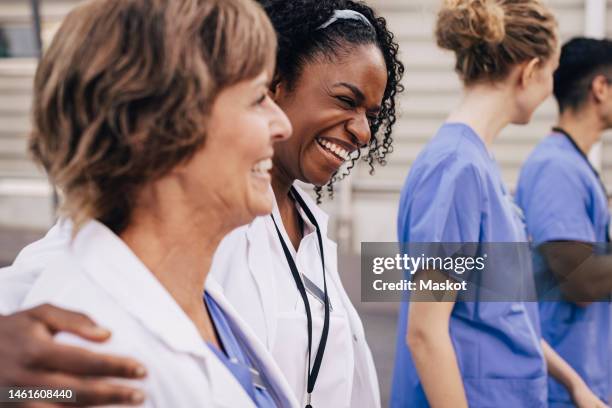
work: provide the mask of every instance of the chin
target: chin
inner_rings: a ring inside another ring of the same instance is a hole
[[[337,168],[334,172],[323,171],[319,168],[318,171],[304,171],[305,179],[301,180],[309,184],[320,187],[324,186],[329,183],[332,177],[338,170]]]
[[[519,115],[518,117],[513,120],[512,119],[512,124],[517,125],[526,125],[530,123],[532,116],[531,112],[530,114]]]
[[[253,216],[249,223],[255,218],[259,216],[263,216],[268,215],[272,212],[273,207],[274,197],[271,191],[264,194],[259,193],[251,198],[249,201],[249,213]]]
[[[300,180],[306,183],[310,184],[316,187],[322,187],[328,184],[331,179],[331,175],[330,177],[314,178],[309,178],[306,180]]]

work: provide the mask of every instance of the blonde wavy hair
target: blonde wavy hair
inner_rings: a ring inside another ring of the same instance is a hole
[[[445,0],[438,14],[435,32],[438,46],[453,51],[456,57],[455,70],[466,85],[484,80],[492,82],[505,79],[514,65],[536,58],[546,61],[554,52],[558,46],[557,27],[556,19],[548,7],[538,0]]]
[[[52,181],[59,189],[63,197],[61,211],[79,225],[89,219],[97,219],[119,234],[128,224],[136,195],[142,186],[165,175],[176,166],[190,159],[205,144],[208,116],[215,98],[222,89],[245,79],[253,78],[265,70],[273,73],[277,39],[265,12],[251,0],[91,0],[77,7],[67,16],[38,67],[34,82],[33,129],[29,141],[30,151],[36,161],[43,165]]]

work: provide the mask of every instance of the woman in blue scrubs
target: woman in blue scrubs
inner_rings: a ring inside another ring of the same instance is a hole
[[[610,295],[612,291],[612,256],[608,253],[597,255],[598,249],[609,242],[608,232],[610,217],[606,192],[597,172],[589,162],[587,156],[591,148],[612,125],[612,41],[582,38],[576,38],[564,45],[562,49],[559,69],[555,72],[554,93],[561,113],[557,127],[539,144],[523,166],[517,190],[517,201],[525,213],[527,228],[534,245],[539,249],[535,271],[538,281],[546,285],[545,301],[539,305],[543,338],[578,372],[592,391],[603,401],[608,401],[610,394],[611,324]],[[572,407],[572,396],[557,380],[549,379],[548,397],[549,407]]]
[[[527,124],[534,111],[552,92],[552,77],[559,56],[555,17],[537,0],[511,2],[458,0],[445,2],[438,15],[436,33],[438,46],[455,52],[456,70],[464,84],[463,99],[414,163],[402,192],[398,220],[399,241],[404,243],[459,242],[527,242],[524,226],[502,181],[498,166],[490,151],[491,144],[508,124]],[[550,372],[565,378],[571,377],[571,369],[541,341],[537,319],[537,305],[523,302],[455,302],[453,293],[447,294],[446,302],[403,302],[399,318],[396,362],[391,397],[393,407],[544,407],[547,403],[546,392],[547,362]],[[440,271],[419,271],[414,280],[443,278]],[[530,278],[531,268],[522,268],[522,274]]]

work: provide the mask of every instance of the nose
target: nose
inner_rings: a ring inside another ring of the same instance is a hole
[[[351,135],[355,142],[361,147],[365,146],[370,142],[371,136],[371,131],[369,122],[366,114],[365,113],[359,114],[347,121],[346,125],[346,129]]]
[[[271,101],[271,119],[270,124],[271,138],[273,143],[282,141],[287,139],[291,136],[292,132],[292,125],[284,111],[273,101]]]

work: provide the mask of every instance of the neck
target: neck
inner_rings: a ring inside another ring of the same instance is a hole
[[[292,201],[289,197],[289,191],[295,180],[294,178],[290,176],[279,166],[275,162],[275,165],[271,171],[271,184],[281,216],[288,210],[293,209],[294,206]]]
[[[512,115],[508,106],[509,95],[507,90],[502,87],[498,88],[488,85],[476,85],[465,88],[462,100],[457,108],[451,112],[447,120],[449,122],[458,122],[467,124],[482,138],[487,148],[491,145],[502,129],[510,123]]]
[[[286,172],[279,166],[275,166],[271,174],[272,178],[271,182],[277,205],[282,221],[284,227],[290,239],[292,244],[297,252],[303,235],[303,230],[300,216],[297,208],[294,202],[289,196],[290,189],[295,179],[288,176]]]
[[[221,221],[227,219],[223,211],[219,211],[219,206],[191,208],[187,205],[181,195],[165,190],[162,194],[150,193],[141,201],[149,205],[137,207],[134,211],[129,226],[120,236],[173,297],[185,312],[203,332],[211,329],[202,329],[206,324],[200,324],[208,318],[201,300],[214,253],[221,240],[232,228]]]
[[[558,125],[564,130],[569,133],[574,141],[585,155],[588,155],[593,145],[599,141],[604,130],[604,126],[595,113],[588,110],[578,111],[567,110],[561,114]]]

